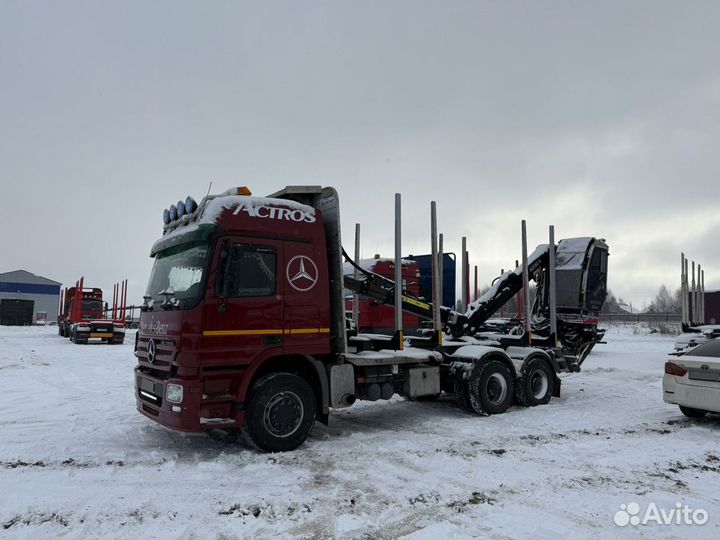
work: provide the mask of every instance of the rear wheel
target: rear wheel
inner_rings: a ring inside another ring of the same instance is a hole
[[[554,389],[555,378],[553,372],[546,361],[541,358],[532,358],[526,365],[523,371],[523,374],[518,382],[517,393],[518,403],[524,406],[533,406],[547,404],[551,399]]]
[[[707,411],[683,406],[679,406],[680,410],[685,417],[694,418],[700,418],[704,417],[707,413]]]
[[[514,388],[512,375],[508,367],[502,362],[498,360],[489,360],[477,374],[473,374],[468,384],[470,401],[474,410],[480,414],[500,414],[505,412],[512,404]]]
[[[472,412],[474,412],[470,399],[469,394],[469,390],[467,381],[463,379],[455,382],[454,388],[456,399],[457,404],[463,409]]]
[[[246,423],[246,431],[252,443],[261,450],[268,452],[290,451],[299,447],[306,439],[315,420],[316,414],[316,400],[313,390],[305,380],[295,375],[287,373],[279,373],[265,376],[257,381],[253,387],[248,400]]]

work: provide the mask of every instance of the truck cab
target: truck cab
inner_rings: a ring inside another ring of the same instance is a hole
[[[292,394],[280,395],[264,414],[273,415],[280,446],[300,427],[292,423],[297,409],[313,407],[321,417],[328,414],[327,398],[314,391],[326,377],[321,360],[333,354],[328,259],[322,211],[288,199],[253,197],[245,187],[204,199],[197,208],[188,200],[190,211],[165,225],[164,234],[150,249],[154,261],[135,343],[137,407],[142,414],[168,427],[185,431],[200,431],[215,428],[231,429],[245,426],[248,396],[265,375],[283,373],[302,387]],[[312,394],[311,403],[304,403],[299,394]]]

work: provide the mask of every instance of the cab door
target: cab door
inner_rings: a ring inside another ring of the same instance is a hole
[[[205,363],[247,365],[258,355],[270,349],[282,349],[284,325],[283,318],[284,284],[281,269],[283,258],[283,243],[276,240],[238,237],[218,238],[213,266],[215,279],[209,279],[205,305],[203,309],[202,356]]]
[[[330,320],[329,281],[326,254],[318,248],[318,243],[295,241],[285,241],[283,248],[286,263],[281,273],[284,284],[284,317],[286,324],[284,340],[285,354],[326,354],[330,352]]]

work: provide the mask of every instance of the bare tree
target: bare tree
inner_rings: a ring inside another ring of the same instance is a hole
[[[601,313],[617,312],[617,304],[619,303],[617,299],[612,292],[608,288],[605,302],[602,308]]]
[[[668,290],[665,284],[661,285],[655,298],[651,305],[654,309],[654,311],[661,313],[678,313],[680,310],[679,300],[680,300],[678,293],[672,295]]]

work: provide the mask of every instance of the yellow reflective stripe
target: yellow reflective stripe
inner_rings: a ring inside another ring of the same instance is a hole
[[[260,329],[261,330],[228,330],[206,331],[203,332],[203,336],[228,336],[251,335],[283,335],[283,329],[268,329],[264,330]]]
[[[238,330],[226,330],[204,331],[202,335],[206,337],[221,336],[266,335],[313,334],[323,334],[330,333],[330,328],[300,328],[298,329],[289,329],[285,330],[279,329]]]
[[[426,303],[424,303],[413,298],[405,296],[402,296],[402,300],[407,303],[421,308],[424,309],[429,309],[430,305]]]

